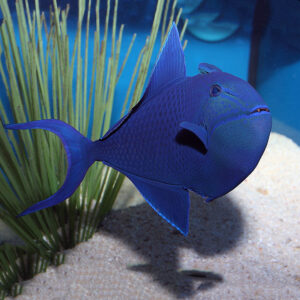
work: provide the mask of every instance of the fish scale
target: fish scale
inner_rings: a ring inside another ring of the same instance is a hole
[[[179,184],[177,177],[173,179],[173,174],[177,174],[184,169],[184,163],[177,159],[184,156],[179,154],[180,150],[179,144],[174,146],[179,149],[174,150],[170,140],[174,140],[178,132],[179,123],[184,117],[185,108],[182,104],[182,98],[176,95],[182,95],[183,92],[177,94],[173,87],[167,90],[161,95],[145,105],[138,111],[138,114],[133,114],[123,127],[122,127],[108,139],[104,141],[102,146],[99,150],[99,158],[110,165],[116,166],[120,169],[139,176],[142,176],[164,182],[169,182],[173,184]],[[178,85],[177,89],[182,91],[182,87]],[[145,163],[150,165],[145,169]],[[122,151],[119,151],[122,144]],[[163,128],[166,130],[159,130]]]

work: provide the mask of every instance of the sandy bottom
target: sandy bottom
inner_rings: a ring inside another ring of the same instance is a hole
[[[300,148],[286,137],[272,132],[267,149],[256,170],[237,188],[227,195],[209,204],[204,203],[196,194],[191,194],[190,234],[186,237],[182,236],[157,215],[143,200],[133,187],[127,182],[119,196],[119,209],[114,211],[108,216],[100,230],[92,239],[68,251],[65,264],[57,268],[51,267],[44,273],[25,283],[23,294],[18,299],[172,299],[180,298],[197,299],[300,299]],[[126,199],[131,199],[136,206],[122,208]]]

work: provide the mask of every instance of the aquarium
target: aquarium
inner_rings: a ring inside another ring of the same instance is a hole
[[[11,296],[46,298],[127,299],[300,299],[299,183],[296,176],[300,171],[300,124],[298,96],[300,92],[300,0],[259,0],[255,1],[221,0],[21,0],[15,1],[1,0],[0,10],[0,298]]]

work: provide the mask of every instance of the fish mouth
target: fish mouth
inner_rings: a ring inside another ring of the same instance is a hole
[[[270,109],[268,107],[264,106],[258,106],[260,107],[256,107],[248,114],[251,115],[265,113],[270,113]]]
[[[219,122],[210,130],[210,135],[211,133],[212,135],[216,128],[229,122],[231,122],[240,119],[246,118],[250,118],[261,115],[269,115],[270,117],[270,109],[266,106],[256,106],[249,112],[244,112],[243,114],[239,114],[231,117],[223,121]]]

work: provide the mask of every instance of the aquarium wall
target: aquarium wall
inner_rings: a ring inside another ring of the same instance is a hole
[[[268,4],[269,8],[269,19],[265,30],[262,35],[259,47],[259,53],[257,73],[257,88],[269,104],[272,111],[273,119],[273,130],[284,134],[300,144],[300,100],[299,102],[300,87],[299,83],[300,75],[300,1],[286,0],[288,1],[278,0],[270,0]]]
[[[294,0],[268,0],[256,1],[220,0],[179,0],[177,6],[182,8],[180,26],[183,26],[184,19],[189,19],[186,36],[188,45],[185,51],[187,70],[188,75],[195,75],[198,71],[198,63],[205,62],[216,65],[224,71],[245,79],[249,79],[250,83],[256,87],[270,107],[274,119],[273,130],[283,133],[300,143],[299,101],[297,96],[300,91],[299,79],[300,57],[300,28],[299,23],[300,1]],[[138,34],[132,53],[138,53],[143,46],[145,38],[151,27],[152,18],[156,5],[155,1],[134,0],[136,1],[120,1],[119,8],[120,13],[118,17],[118,24],[124,23],[126,29],[124,34],[130,36],[134,31]],[[134,57],[130,56],[128,65],[116,91],[116,98],[121,100],[115,102],[112,123],[116,122],[120,115],[124,90],[128,83],[128,74],[132,73]],[[71,1],[71,8],[69,12],[69,21],[76,20],[78,13],[78,6],[77,1]],[[52,4],[51,0],[41,1],[41,10],[47,11]],[[101,1],[101,8],[102,20],[105,20],[106,1]],[[74,24],[74,34],[72,35],[72,23],[70,23],[70,40],[75,39],[76,22]],[[65,7],[70,1],[64,0],[59,2],[60,7]],[[123,48],[128,47],[130,40],[125,38],[123,42]],[[0,89],[1,97],[5,98],[4,87],[2,83]],[[94,14],[91,14],[91,26],[95,25]],[[11,9],[14,10],[14,2],[10,1]],[[156,45],[155,52],[159,51],[159,45]],[[34,1],[29,1],[32,7],[34,7]],[[155,64],[155,55],[151,64]],[[122,51],[121,56],[126,54]]]

